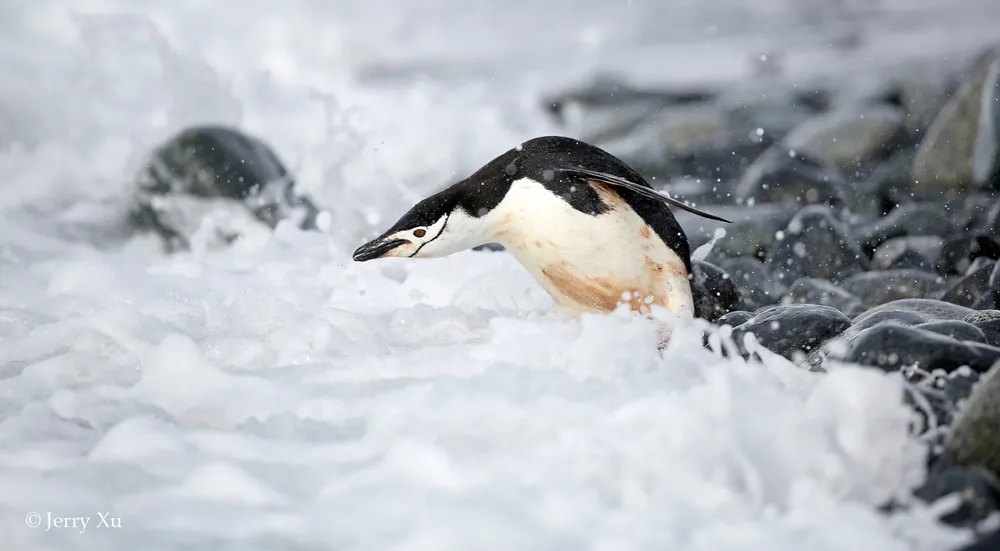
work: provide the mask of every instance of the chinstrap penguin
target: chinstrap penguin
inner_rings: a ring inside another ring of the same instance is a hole
[[[628,309],[648,315],[654,304],[685,320],[697,316],[688,277],[692,273],[689,242],[667,204],[707,218],[729,222],[654,191],[644,178],[616,157],[595,146],[568,137],[548,136],[532,139],[495,158],[467,178],[417,203],[383,234],[358,248],[352,258],[359,262],[388,257],[440,257],[489,243],[500,243],[523,265],[553,299],[557,311],[565,314],[608,313],[625,304]]]

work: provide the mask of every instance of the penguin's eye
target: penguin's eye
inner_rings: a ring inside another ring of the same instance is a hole
[[[421,228],[422,229],[417,229],[413,231],[413,235],[418,238],[423,238],[426,234],[426,230]]]

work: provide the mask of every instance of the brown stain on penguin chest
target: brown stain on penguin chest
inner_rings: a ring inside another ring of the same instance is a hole
[[[662,274],[664,269],[662,264],[656,262],[647,255],[644,259],[644,263],[649,270],[658,274]]]
[[[646,293],[627,285],[620,284],[603,277],[582,277],[576,274],[573,269],[565,264],[556,264],[542,269],[542,273],[559,292],[572,302],[583,305],[587,305],[595,309],[608,312],[615,310],[619,304],[626,304],[631,311],[648,311],[651,304],[667,307],[666,297]]]
[[[493,223],[495,235],[529,270],[555,301],[558,308],[566,312],[612,312],[622,305],[632,311],[649,315],[653,305],[672,310],[689,309],[686,273],[680,260],[644,220],[639,217],[614,187],[594,182],[588,182],[606,209],[596,216],[579,212],[562,199],[533,190],[531,181],[517,184],[517,192],[528,191],[514,198],[504,211],[498,213]]]

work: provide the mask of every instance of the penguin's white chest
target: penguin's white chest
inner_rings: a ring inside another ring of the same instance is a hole
[[[506,247],[553,298],[558,309],[572,313],[613,311],[622,303],[635,311],[648,313],[651,305],[658,305],[684,318],[693,317],[693,303],[686,269],[679,255],[669,248],[611,187],[600,184],[592,184],[601,199],[609,208],[605,213],[595,216],[580,212],[533,180],[522,179],[514,182],[502,202],[490,214],[495,240]]]

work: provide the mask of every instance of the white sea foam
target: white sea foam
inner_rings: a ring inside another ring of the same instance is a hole
[[[704,348],[696,331],[678,328],[662,357],[654,348],[655,328],[617,315],[567,322],[547,314],[549,299],[508,255],[469,252],[438,260],[352,263],[350,251],[421,197],[528,137],[555,130],[538,110],[537,96],[590,71],[629,60],[637,79],[668,72],[668,80],[699,80],[742,71],[748,52],[775,42],[772,30],[794,28],[804,3],[732,1],[706,12],[701,2],[460,2],[456,0],[347,2],[24,0],[0,5],[0,352],[0,531],[4,550],[264,549],[439,550],[444,549],[943,550],[966,538],[931,521],[925,510],[887,518],[873,508],[921,479],[921,447],[907,432],[908,415],[895,377],[850,367],[825,375],[807,373],[766,352],[763,366],[722,359]],[[221,251],[203,248],[165,258],[150,239],[114,240],[120,200],[145,152],[181,127],[202,121],[235,124],[266,139],[297,174],[300,186],[332,212],[328,233],[302,233],[289,226]],[[968,0],[927,29],[899,26],[872,33],[881,48],[930,36],[920,47],[963,51],[996,25],[975,14],[997,14],[991,3]],[[26,527],[29,513],[94,517],[86,532]],[[818,46],[804,30],[801,49],[791,52],[792,69],[816,65]],[[120,518],[122,528],[97,528],[98,510]],[[946,38],[950,23],[963,25],[961,36]],[[825,67],[849,66],[851,61],[833,56]]]

